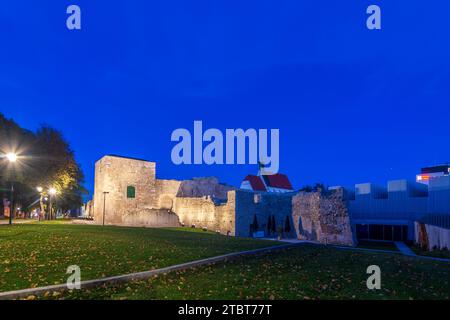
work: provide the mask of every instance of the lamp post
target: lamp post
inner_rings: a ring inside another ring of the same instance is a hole
[[[56,195],[57,191],[55,188],[50,188],[48,192],[50,197],[49,208],[49,220],[53,220],[52,207],[53,201],[53,197]]]
[[[39,211],[38,221],[42,220],[41,219],[41,217],[43,209],[43,188],[39,186],[36,189],[39,193],[40,194],[39,207],[40,210]]]
[[[104,202],[103,205],[103,221],[102,225],[105,226],[105,216],[106,200],[106,195],[110,193],[105,191],[103,193]]]
[[[12,216],[14,213],[14,183],[15,182],[11,181],[11,186],[10,193],[11,191],[10,200],[10,209],[9,220],[9,224],[12,225]],[[12,152],[6,155],[6,157],[11,164],[14,164],[17,160],[17,154]]]
[[[14,213],[14,184],[15,183],[11,182],[10,197],[10,206],[9,221],[9,225],[12,225],[12,216]]]
[[[46,218],[49,219],[49,217],[47,213],[45,211],[44,209],[44,221]],[[48,206],[48,198],[46,195],[43,200],[43,201],[47,203],[47,208]]]

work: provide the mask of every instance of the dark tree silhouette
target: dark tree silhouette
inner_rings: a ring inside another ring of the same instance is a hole
[[[271,223],[272,229],[272,233],[276,233],[277,231],[277,229],[275,217],[276,216],[272,215],[272,225]]]
[[[325,191],[327,188],[325,184],[321,183],[317,183],[313,186],[307,185],[301,188],[300,191],[305,192],[312,192]]]
[[[269,215],[267,225],[267,230],[268,234],[271,234],[272,232],[272,222],[271,215]]]
[[[35,133],[22,128],[12,120],[6,118],[0,112],[0,155],[15,151],[19,156],[18,162],[13,165],[9,164],[4,158],[0,158],[0,187],[5,189],[11,181],[15,181],[15,199],[21,202],[24,210],[30,209],[37,204],[35,200],[40,197],[36,190],[37,185],[44,188],[44,192],[53,187],[59,192],[53,203],[63,210],[80,207],[82,203],[82,194],[87,192],[82,186],[84,177],[80,167],[75,158],[74,153],[60,131],[54,129],[48,126],[41,126]],[[43,203],[40,208],[43,209]]]
[[[289,216],[286,216],[285,225],[285,231],[286,233],[290,233],[291,231],[291,226]]]
[[[256,214],[254,216],[253,223],[253,227],[255,231],[257,231],[259,227]]]

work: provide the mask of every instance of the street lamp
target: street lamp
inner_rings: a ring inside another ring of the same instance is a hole
[[[18,158],[16,153],[11,153],[13,152],[9,153],[6,156],[9,162],[13,163],[17,161],[17,157]]]
[[[36,189],[39,193],[40,194],[39,205],[39,212],[38,221],[41,221],[41,218],[44,210],[43,209],[43,188],[40,186],[36,187]]]
[[[10,189],[11,194],[10,205],[9,224],[12,225],[12,216],[14,213],[14,190],[14,184],[12,180],[11,185],[11,191]],[[13,152],[11,152],[6,154],[6,157],[11,164],[15,163],[17,160],[17,154]]]
[[[55,188],[51,187],[48,191],[48,192],[50,196],[49,209],[49,220],[51,220],[53,219],[52,210],[52,201],[55,194],[56,196],[57,190]]]

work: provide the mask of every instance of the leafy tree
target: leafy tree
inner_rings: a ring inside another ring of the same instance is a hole
[[[322,183],[317,183],[313,186],[309,185],[307,185],[300,189],[300,191],[305,192],[318,192],[319,190],[323,192],[323,191],[327,190],[327,187]]]
[[[15,198],[13,212],[17,205],[26,202],[31,190],[27,185],[26,181],[29,176],[25,170],[21,166],[17,166],[17,163],[10,163],[7,159],[5,155],[11,152],[24,150],[32,147],[34,142],[34,136],[32,132],[22,129],[15,121],[5,118],[0,112],[0,188],[2,191],[0,202],[1,208],[3,213],[3,199],[10,199],[10,191],[14,182]]]
[[[54,187],[58,193],[54,203],[64,210],[79,207],[82,203],[82,195],[87,191],[81,186],[84,178],[81,168],[75,159],[74,153],[60,131],[45,125],[40,127],[35,133],[22,128],[12,120],[6,119],[0,112],[0,153],[17,152],[20,159],[13,165],[4,159],[0,164],[0,173],[4,173],[0,178],[0,185],[7,186],[9,182],[14,181],[17,186],[15,194],[17,199],[27,206],[36,206],[35,199],[39,197],[36,187],[40,186],[47,190]],[[43,210],[44,206],[41,200],[40,205]]]
[[[299,190],[301,191],[304,192],[311,192],[313,191],[313,187],[309,185],[307,185],[303,187]]]
[[[36,164],[40,170],[39,179],[41,184],[55,188],[58,192],[57,203],[64,212],[72,208],[81,206],[82,202],[82,194],[87,192],[81,185],[84,177],[80,167],[75,160],[74,154],[61,132],[50,127],[46,126],[42,126],[36,133],[37,142],[41,149],[42,156],[36,160]]]
[[[3,161],[0,162],[0,177],[2,182],[8,182],[12,181],[21,182],[25,182],[27,178],[29,178],[25,169],[15,164],[12,164],[3,156],[11,152],[19,152],[33,148],[35,141],[33,133],[30,131],[22,129],[19,125],[12,120],[5,118],[0,112],[0,152]]]

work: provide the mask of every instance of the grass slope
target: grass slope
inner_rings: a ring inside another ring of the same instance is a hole
[[[56,298],[73,299],[450,299],[450,264],[423,260],[393,254],[357,252],[314,246],[303,246],[254,257],[247,257],[225,263],[155,277],[146,281],[135,282],[115,287],[109,286],[83,291],[66,292]],[[368,276],[366,272],[368,266],[376,264],[381,268],[381,290],[368,290],[366,284]]]
[[[150,229],[140,228],[106,227],[87,225],[77,225],[57,223],[34,223],[9,226],[0,226],[0,292],[54,284],[65,283],[67,278],[66,271],[69,265],[78,265],[81,269],[81,275],[83,280],[149,270],[227,253],[278,245],[278,242],[235,238],[204,232],[198,232],[187,229]]]

